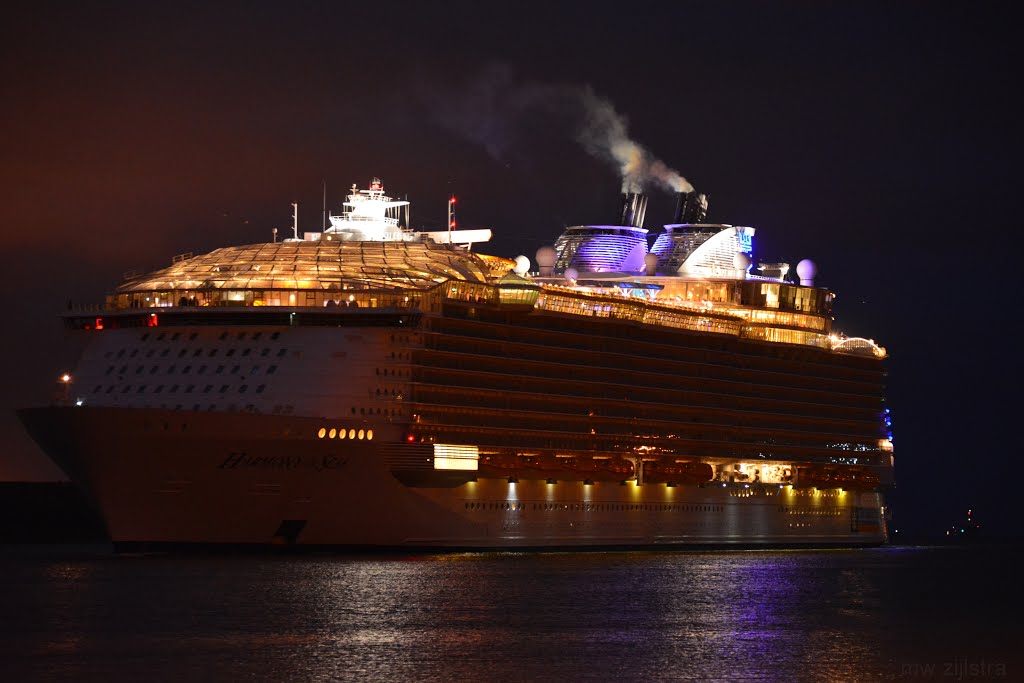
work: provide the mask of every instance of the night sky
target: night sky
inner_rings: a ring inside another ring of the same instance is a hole
[[[818,283],[837,291],[836,330],[875,339],[889,350],[889,392],[897,459],[896,526],[902,534],[939,533],[969,506],[992,531],[1019,534],[1017,425],[1021,368],[1016,320],[1021,306],[1011,279],[1019,249],[1016,191],[1021,144],[1015,25],[1007,9],[929,2],[579,3],[269,3],[27,3],[5,16],[0,43],[0,156],[2,249],[7,326],[2,363],[0,479],[55,479],[61,476],[22,432],[12,410],[50,398],[57,374],[73,365],[75,354],[56,318],[67,302],[99,302],[127,270],[164,267],[173,255],[271,239],[271,228],[288,229],[292,200],[300,203],[300,230],[320,227],[322,181],[336,210],[347,187],[380,176],[391,194],[410,198],[414,228],[442,229],[447,193],[457,194],[459,228],[491,227],[497,238],[480,250],[512,258],[553,242],[565,225],[612,221],[620,182],[616,166],[579,143],[580,118],[572,93],[591,92],[627,119],[629,135],[711,197],[709,220],[757,227],[756,259],[818,262]],[[645,228],[654,229],[671,218],[672,197],[654,193]]]

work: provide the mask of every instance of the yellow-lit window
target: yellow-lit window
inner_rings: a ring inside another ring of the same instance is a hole
[[[324,438],[326,434],[326,429],[324,428],[320,428],[317,434],[318,438]]]
[[[373,430],[371,429],[372,430],[367,430],[366,435],[367,440],[372,440],[373,438]]]
[[[330,431],[328,436],[332,439],[336,437],[337,431],[333,427]]]
[[[348,434],[348,438],[351,439],[355,439],[356,437],[356,430],[354,429],[349,429]]]
[[[477,470],[479,457],[478,448],[474,446],[453,445],[445,444],[434,444],[434,469],[441,470]]]
[[[359,440],[360,440],[364,439],[365,434],[364,430],[360,429],[357,435]]]
[[[344,429],[340,429],[338,433],[339,440],[340,439],[345,439],[346,437],[346,430]]]

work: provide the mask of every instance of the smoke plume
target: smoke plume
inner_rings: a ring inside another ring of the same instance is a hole
[[[599,158],[606,158],[617,164],[622,180],[622,192],[639,192],[652,183],[673,192],[688,192],[694,189],[681,174],[650,154],[647,150],[629,136],[626,118],[618,113],[609,101],[595,94],[588,85],[577,88],[577,97],[583,112],[583,120],[576,137],[589,153]]]
[[[434,88],[421,90],[421,95],[427,100],[437,124],[482,146],[492,158],[503,162],[520,143],[529,143],[530,130],[536,130],[539,116],[546,129],[564,127],[566,135],[574,138],[590,155],[613,164],[620,174],[623,192],[638,192],[654,185],[673,192],[693,191],[692,186],[681,174],[657,158],[629,136],[627,121],[608,100],[597,95],[589,85],[517,83],[509,69],[493,65],[467,87],[456,91]]]

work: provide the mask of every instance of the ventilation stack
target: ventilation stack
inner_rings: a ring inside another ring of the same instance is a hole
[[[678,224],[699,224],[704,222],[707,215],[709,197],[705,194],[701,194],[692,191],[678,193],[676,208],[674,216],[673,223]]]
[[[642,228],[644,220],[648,199],[646,195],[641,193],[624,193],[622,196],[622,202],[620,214],[616,225]]]

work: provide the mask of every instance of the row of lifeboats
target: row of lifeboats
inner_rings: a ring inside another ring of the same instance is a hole
[[[864,468],[856,467],[843,467],[811,466],[809,467],[798,467],[794,488],[840,488],[852,490],[868,490],[877,488],[880,482],[878,475],[874,472]]]
[[[545,455],[525,456],[509,454],[489,454],[480,456],[478,466],[479,477],[514,477],[520,479],[549,479],[567,481],[622,481],[636,478],[636,469],[633,462],[623,457],[597,458],[582,456],[559,456]],[[699,484],[713,479],[713,469],[710,464],[699,462],[661,462],[649,461],[643,463],[642,479],[648,483]]]

